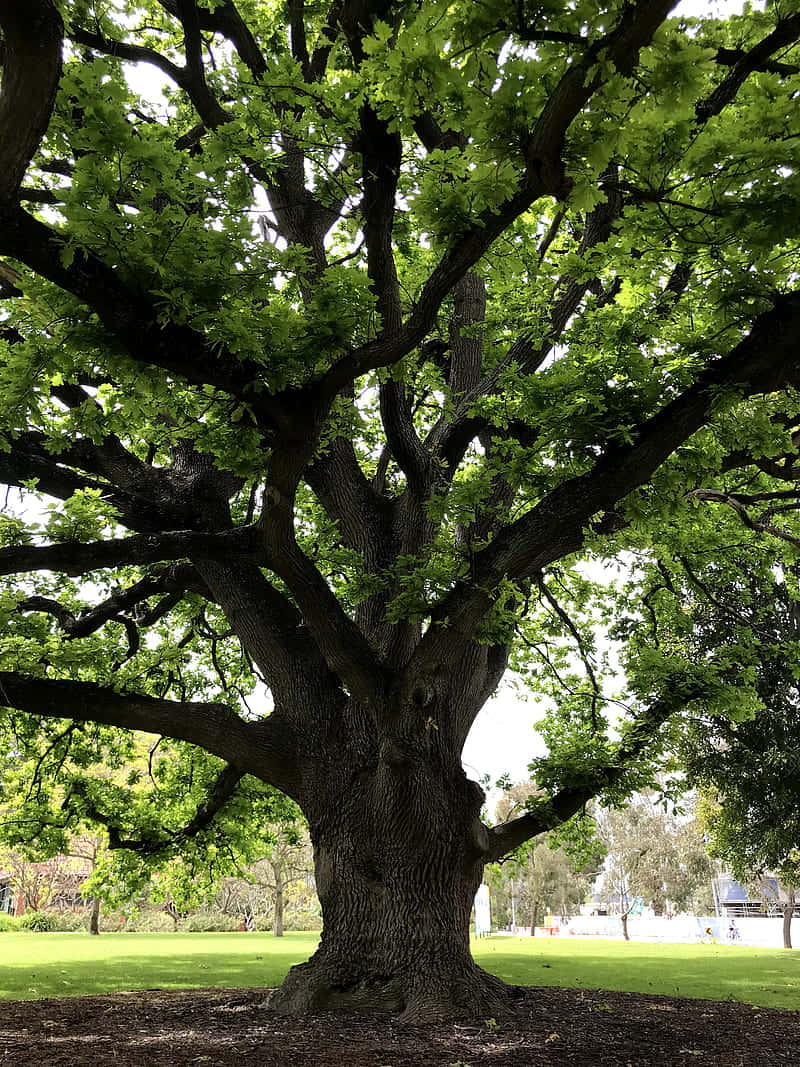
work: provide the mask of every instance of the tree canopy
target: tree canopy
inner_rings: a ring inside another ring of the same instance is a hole
[[[578,564],[638,552],[650,563],[676,539],[693,544],[729,501],[758,533],[748,505],[770,493],[797,502],[799,292],[798,288],[799,13],[781,2],[723,20],[671,15],[671,0],[555,3],[253,0],[9,0],[0,11],[0,244],[1,350],[0,476],[25,503],[0,517],[0,683],[9,747],[61,778],[51,798],[127,836],[129,809],[91,774],[116,759],[128,730],[166,736],[179,768],[200,759],[210,799],[185,805],[186,827],[220,810],[249,776],[295,799],[309,818],[327,934],[315,963],[286,982],[286,1002],[316,1004],[324,989],[364,990],[369,974],[385,976],[388,1001],[413,1013],[499,989],[464,965],[458,982],[443,975],[464,949],[469,903],[483,865],[578,811],[593,794],[642,784],[637,767],[670,716],[697,700],[740,710],[757,703],[748,682],[677,647],[646,647],[634,631],[648,604],[628,593],[631,681],[624,708],[612,700],[583,619],[599,603],[607,625],[618,608]],[[563,681],[536,781],[547,793],[526,813],[491,829],[479,822],[480,790],[465,780],[458,757],[473,720],[511,663],[523,676],[545,672]],[[164,82],[162,95],[135,93],[125,74],[144,64]],[[134,839],[163,845],[164,827],[151,818]],[[353,889],[369,916],[354,930],[346,902]],[[409,911],[427,916],[412,937],[403,924]]]

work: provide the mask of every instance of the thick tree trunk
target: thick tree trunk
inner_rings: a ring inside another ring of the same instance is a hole
[[[792,949],[791,932],[791,926],[794,910],[794,893],[792,893],[790,902],[786,902],[782,905],[783,919],[782,929],[783,935],[783,947],[786,949]]]
[[[444,771],[439,760],[421,759],[398,744],[382,745],[380,759],[358,772],[340,765],[316,780],[325,791],[316,804],[306,806],[315,854],[316,878],[324,922],[320,948],[307,963],[294,967],[270,1001],[274,1009],[289,1013],[320,1009],[399,1012],[406,1021],[463,1014],[484,1019],[501,1013],[511,988],[478,968],[470,956],[469,921],[474,897],[480,883],[488,835],[478,819],[483,793],[475,783],[468,782],[459,765]]]
[[[101,903],[100,898],[96,897],[92,899],[89,917],[89,922],[88,931],[90,935],[99,935],[99,919]]]

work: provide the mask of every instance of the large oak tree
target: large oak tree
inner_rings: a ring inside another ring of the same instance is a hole
[[[137,832],[119,798],[110,812],[91,768],[115,757],[125,731],[146,731],[203,750],[210,795],[168,839],[205,827],[250,776],[285,792],[309,819],[325,928],[319,952],[291,974],[273,1002],[286,1010],[345,1003],[403,1011],[408,1019],[457,1010],[496,1014],[508,992],[470,960],[467,919],[483,865],[578,811],[590,796],[617,787],[674,711],[730,682],[662,656],[613,722],[587,643],[564,600],[580,609],[591,599],[573,565],[582,552],[612,559],[626,545],[656,544],[661,525],[678,517],[686,530],[735,470],[769,482],[791,476],[798,431],[798,115],[800,14],[787,2],[725,21],[670,18],[673,0],[475,3],[471,0],[287,0],[3,0],[0,111],[1,479],[41,506],[3,517],[1,688],[12,753],[43,739],[38,770],[60,773],[62,810],[101,821],[118,848],[163,848],[166,832],[153,816]],[[512,661],[521,673],[535,656],[558,668],[551,643],[560,634],[587,664],[587,686],[559,705],[551,761],[536,780],[552,792],[524,814],[492,828],[480,821],[482,790],[464,774],[459,755],[474,719]],[[137,97],[125,77],[135,68],[152,70],[165,87]],[[254,677],[270,691],[269,714],[245,704]]]

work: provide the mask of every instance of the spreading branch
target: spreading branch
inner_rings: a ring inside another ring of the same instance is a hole
[[[794,14],[779,21],[774,30],[766,37],[746,53],[740,55],[718,87],[707,97],[698,103],[695,110],[698,121],[703,123],[721,112],[735,97],[740,87],[753,72],[764,69],[764,64],[777,51],[793,44],[800,38],[800,14]]]
[[[617,783],[636,762],[652,745],[659,731],[669,718],[693,700],[703,698],[707,689],[700,682],[686,682],[674,686],[672,690],[640,713],[624,729],[622,740],[616,745],[612,761],[606,765],[595,767],[584,785],[564,788],[535,809],[489,830],[489,847],[485,862],[494,862],[532,838],[556,827],[582,810],[586,803],[601,792]]]
[[[696,382],[631,433],[631,445],[609,444],[587,473],[563,482],[521,518],[502,529],[491,544],[474,555],[470,585],[458,585],[444,597],[434,612],[434,620],[442,619],[464,636],[471,634],[493,603],[492,591],[506,577],[521,580],[543,570],[547,565],[579,549],[594,516],[611,511],[627,494],[646,482],[663,462],[710,419],[716,397],[723,388],[749,395],[772,392],[798,380],[797,350],[800,343],[800,291],[778,297],[772,310],[757,317],[749,334],[725,356],[709,364]],[[409,672],[426,671],[441,653],[446,631],[435,625],[428,630],[408,668]]]
[[[203,559],[217,557],[246,559],[257,561],[261,559],[257,528],[253,526],[219,533],[198,533],[194,531],[170,531],[157,535],[144,535],[86,543],[67,542],[43,546],[25,545],[0,549],[0,574],[7,574],[48,570],[75,576],[110,567],[185,559],[191,557]]]
[[[91,797],[88,783],[83,779],[76,779],[71,783],[65,805],[78,810],[105,827],[108,834],[108,847],[112,850],[123,849],[146,855],[155,855],[179,846],[195,837],[210,826],[215,818],[233,796],[246,772],[229,763],[220,772],[211,786],[207,795],[184,826],[177,830],[170,830],[166,828],[133,838],[126,835],[114,817],[101,810]]]
[[[777,538],[800,548],[800,538],[789,533],[770,523],[753,519],[749,514],[743,502],[734,495],[718,491],[700,488],[692,491],[686,495],[690,499],[724,504],[733,509],[745,526],[757,533],[764,533]]]

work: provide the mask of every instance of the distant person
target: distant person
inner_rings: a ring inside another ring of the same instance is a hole
[[[731,920],[728,931],[728,937],[730,941],[735,941],[740,939],[740,933],[734,919]]]

